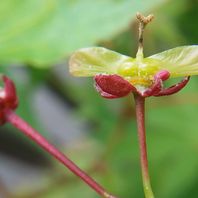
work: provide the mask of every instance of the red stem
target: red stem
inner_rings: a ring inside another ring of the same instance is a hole
[[[148,168],[147,149],[146,143],[145,124],[145,98],[139,95],[134,95],[136,108],[136,116],[137,122],[138,134],[140,153],[140,158],[142,174],[143,182],[145,197],[148,198],[154,198],[154,197],[151,186],[150,181],[149,173]]]
[[[71,171],[77,176],[80,178],[94,190],[100,195],[105,198],[116,198],[105,191],[105,189],[101,186],[93,179],[84,172],[69,159],[62,153],[56,148],[52,145],[42,136],[26,122],[12,111],[12,110],[7,109],[6,111],[5,109],[5,114],[7,122],[11,123],[12,125],[18,129],[27,136],[39,145],[45,150],[53,156]]]

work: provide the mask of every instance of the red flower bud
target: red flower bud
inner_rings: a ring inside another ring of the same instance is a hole
[[[96,75],[95,78],[94,77],[96,83],[95,86],[97,90],[101,95],[102,97],[109,98],[109,99],[123,97],[127,95],[132,91],[136,91],[136,90],[128,81],[124,80],[121,76],[117,75],[107,75],[99,74],[101,75]]]
[[[18,104],[18,98],[17,98],[15,86],[12,80],[11,80],[6,76],[2,76],[2,79],[4,83],[4,87],[0,89],[0,125],[4,124],[5,122],[5,118],[4,113],[5,109],[12,109],[12,110],[16,109],[16,108]]]

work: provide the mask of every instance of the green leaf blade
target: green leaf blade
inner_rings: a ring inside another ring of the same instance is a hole
[[[64,59],[74,51],[80,48],[96,44],[100,41],[109,39],[128,27],[134,18],[137,11],[144,12],[165,1],[166,0],[145,0],[144,2],[140,1],[127,0],[123,1],[105,0],[96,1],[88,0],[78,0],[74,1],[68,0],[15,0],[2,0],[0,10],[0,62],[3,64],[21,63],[38,67],[48,67]]]

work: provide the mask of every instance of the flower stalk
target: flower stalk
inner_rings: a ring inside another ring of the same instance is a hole
[[[18,129],[24,134],[31,139],[49,153],[65,166],[72,172],[80,178],[94,190],[100,195],[105,198],[117,198],[107,193],[105,189],[101,186],[93,179],[89,176],[76,165],[68,158],[61,152],[51,144],[41,135],[33,128],[26,122],[11,110],[7,109],[5,111],[5,115],[6,121],[13,125],[14,127]]]
[[[77,176],[80,178],[94,190],[100,195],[105,198],[117,198],[107,193],[105,189],[101,186],[93,179],[89,176],[77,166],[68,158],[61,152],[51,144],[33,128],[26,122],[12,111],[8,109],[6,110],[5,111],[5,115],[6,121],[13,125],[14,127],[18,129],[24,134],[35,142],[40,146],[54,157],[65,166],[72,172]]]
[[[151,186],[150,180],[148,167],[147,150],[146,140],[145,121],[145,98],[137,94],[134,94],[135,103],[136,111],[136,116],[138,132],[138,136],[140,153],[140,159],[142,175],[144,192],[145,194],[145,198],[154,198],[154,195]]]
[[[138,137],[140,154],[141,172],[142,172],[143,186],[144,190],[145,198],[154,198],[154,195],[151,186],[148,167],[147,148],[146,141],[145,120],[145,96],[146,96],[134,93],[135,104],[136,112],[136,117],[138,133]],[[139,22],[139,33],[138,46],[138,50],[136,55],[137,61],[141,63],[144,57],[143,56],[143,35],[145,27],[149,22],[151,22],[154,17],[152,14],[147,16],[148,17],[143,16],[141,13],[137,13],[136,16]],[[148,93],[149,91],[149,96],[151,93],[155,93],[155,90],[158,90],[158,84],[160,83],[156,83],[151,90],[147,90]],[[159,80],[161,76],[164,77],[164,75],[167,76],[165,72],[165,75],[164,72],[162,76],[162,74],[158,74],[160,77],[159,76]]]

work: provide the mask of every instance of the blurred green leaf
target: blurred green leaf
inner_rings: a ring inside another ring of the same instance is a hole
[[[22,189],[17,192],[16,198],[31,198],[35,197],[40,198],[63,198],[67,197],[76,198],[89,198],[98,197],[97,193],[96,193],[91,189],[81,180],[72,173],[62,165],[54,161],[54,167],[48,168],[44,177],[42,175],[38,182],[33,180],[31,186],[23,186]],[[99,161],[101,155],[101,151],[103,151],[103,147],[96,141],[90,138],[84,138],[84,141],[78,142],[80,141],[73,142],[73,144],[66,148],[64,153],[68,156],[81,168],[87,172],[91,175],[98,181],[100,181],[103,174],[101,165],[103,165],[101,161]],[[36,191],[34,188],[37,183],[41,187]],[[28,187],[28,193],[27,189]]]
[[[5,64],[16,63],[24,63],[42,67],[51,65],[59,61],[76,49],[94,44],[100,40],[110,38],[118,32],[127,27],[132,19],[134,18],[137,11],[141,11],[143,12],[155,6],[164,1],[165,0],[147,0],[143,2],[142,1],[124,0],[102,0],[98,1],[86,0],[77,0],[73,1],[69,0],[6,0],[2,0],[0,5],[0,62]]]
[[[0,61],[5,63],[18,62],[39,67],[32,69],[28,74],[30,82],[24,80],[16,81],[20,97],[19,114],[26,119],[36,128],[40,130],[43,126],[38,121],[31,104],[31,96],[35,86],[49,78],[57,84],[56,88],[64,97],[66,102],[68,98],[77,105],[73,108],[77,123],[79,119],[86,120],[90,129],[87,135],[97,140],[96,146],[90,147],[88,149],[65,151],[80,167],[89,172],[90,168],[102,160],[102,165],[106,168],[101,171],[94,172],[93,176],[107,189],[119,197],[130,198],[143,198],[142,182],[139,161],[139,153],[134,113],[125,120],[121,115],[124,99],[112,100],[106,100],[100,97],[93,88],[93,80],[78,79],[67,76],[62,78],[51,76],[49,70],[40,70],[41,67],[47,67],[66,57],[72,51],[98,42],[106,47],[127,55],[134,56],[136,49],[137,28],[133,22],[136,11],[143,11],[147,12],[161,1],[103,0],[97,1],[81,0],[42,0],[19,0],[2,0],[0,4]],[[192,77],[187,87],[179,93],[170,97],[152,98],[147,99],[147,114],[146,118],[149,166],[152,184],[156,197],[167,198],[196,198],[198,194],[197,186],[198,178],[197,170],[198,164],[197,156],[198,148],[198,130],[197,119],[198,105],[197,95],[198,78]],[[197,21],[196,0],[177,0],[168,2],[162,7],[157,7],[154,11],[155,19],[145,32],[145,54],[150,55],[174,47],[186,44],[195,44],[197,40]],[[43,181],[38,178],[37,186],[31,185],[31,190],[25,190],[25,198],[35,197],[48,198],[83,197],[89,198],[98,197],[95,193],[63,167],[54,162],[55,168],[48,171]],[[14,79],[16,74],[12,67],[7,68],[3,71]],[[166,86],[170,85],[179,79],[172,79]],[[135,104],[130,96],[131,105]],[[81,141],[86,142],[86,138]],[[41,194],[36,193],[41,190]]]

